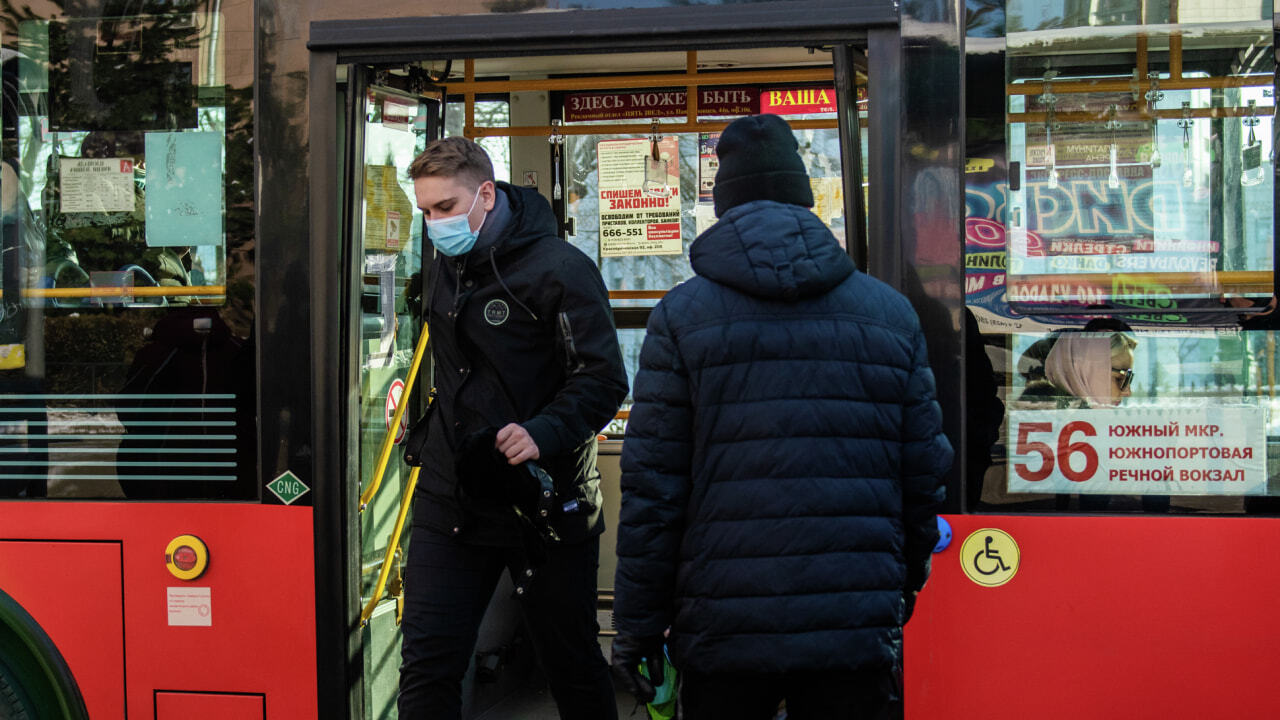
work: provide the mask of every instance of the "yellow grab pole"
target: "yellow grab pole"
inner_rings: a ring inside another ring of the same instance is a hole
[[[360,511],[363,512],[381,485],[395,441],[396,432],[399,427],[413,389],[425,351],[429,335],[428,328],[424,326],[416,348],[402,394],[392,418],[390,426],[382,444],[377,465],[371,483],[362,493],[360,499]]]
[[[421,467],[413,467],[403,493],[400,508],[392,534],[389,538],[379,576],[371,597],[364,607],[361,614],[361,625],[367,624],[373,613],[385,590],[390,571],[393,564],[395,553],[398,548],[410,503],[419,477]]]

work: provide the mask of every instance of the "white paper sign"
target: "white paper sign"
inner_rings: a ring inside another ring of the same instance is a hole
[[[211,588],[205,587],[167,587],[168,626],[185,626],[208,627],[212,626],[211,599]]]
[[[1047,493],[1159,495],[1264,495],[1267,491],[1265,413],[1261,407],[1204,407],[1200,408],[1162,408],[1013,411],[1009,413],[1008,492],[1013,493]]]
[[[60,206],[63,213],[131,212],[135,210],[136,200],[134,190],[134,161],[127,158],[112,158],[92,159],[63,157],[59,161],[60,183]]]

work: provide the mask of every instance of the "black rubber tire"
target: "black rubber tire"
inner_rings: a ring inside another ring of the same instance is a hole
[[[4,661],[0,658],[0,720],[33,720],[32,709],[25,694],[15,680],[11,671],[6,666]]]

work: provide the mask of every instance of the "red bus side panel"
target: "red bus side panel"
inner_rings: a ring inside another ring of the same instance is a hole
[[[263,697],[251,695],[157,692],[155,720],[263,720],[265,716]]]
[[[60,651],[77,681],[91,717],[123,718],[125,698],[125,665],[122,596],[121,544],[117,542],[56,542],[0,540],[0,587],[20,604],[41,626]],[[13,537],[12,528],[1,525],[5,536]]]
[[[311,508],[207,503],[92,503],[52,501],[46,502],[0,502],[0,538],[7,540],[98,541],[119,552],[106,569],[117,576],[115,587],[80,584],[77,574],[62,566],[69,588],[28,603],[8,588],[33,584],[42,564],[18,557],[4,566],[11,576],[0,576],[0,587],[15,595],[39,621],[92,611],[119,616],[123,597],[123,657],[117,648],[111,664],[72,668],[88,702],[91,688],[120,683],[121,663],[129,717],[151,717],[157,691],[263,695],[273,717],[316,717],[315,599]],[[165,566],[165,548],[172,539],[184,533],[200,537],[209,549],[209,568],[201,578],[188,582],[176,579]],[[110,643],[120,644],[118,619],[115,633],[64,633],[45,627],[67,659],[111,653]],[[88,705],[94,719],[114,720],[125,717],[121,707]],[[198,609],[191,606],[188,592],[171,593],[170,588],[208,595]],[[172,600],[179,596],[188,597],[186,610]]]
[[[905,635],[906,710],[908,720],[936,718],[999,720],[1147,717],[1192,718],[1196,717],[1275,718],[1280,702],[1268,678],[1280,664],[1275,655],[1280,635],[1280,614],[1274,607],[1280,592],[1280,554],[1273,550],[1280,533],[1280,520],[1251,518],[948,516],[955,534],[951,547],[933,557],[933,573]],[[1021,553],[1016,575],[1004,586],[989,588],[974,583],[962,572],[959,548],[969,534],[983,528],[1001,529],[1013,537]]]

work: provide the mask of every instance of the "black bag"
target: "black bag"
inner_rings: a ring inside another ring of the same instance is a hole
[[[468,503],[498,507],[511,507],[522,522],[532,529],[545,544],[559,542],[558,534],[549,524],[556,502],[553,480],[547,472],[530,460],[513,467],[495,446],[497,429],[490,427],[465,436],[456,454],[455,470],[458,480],[458,488]]]

